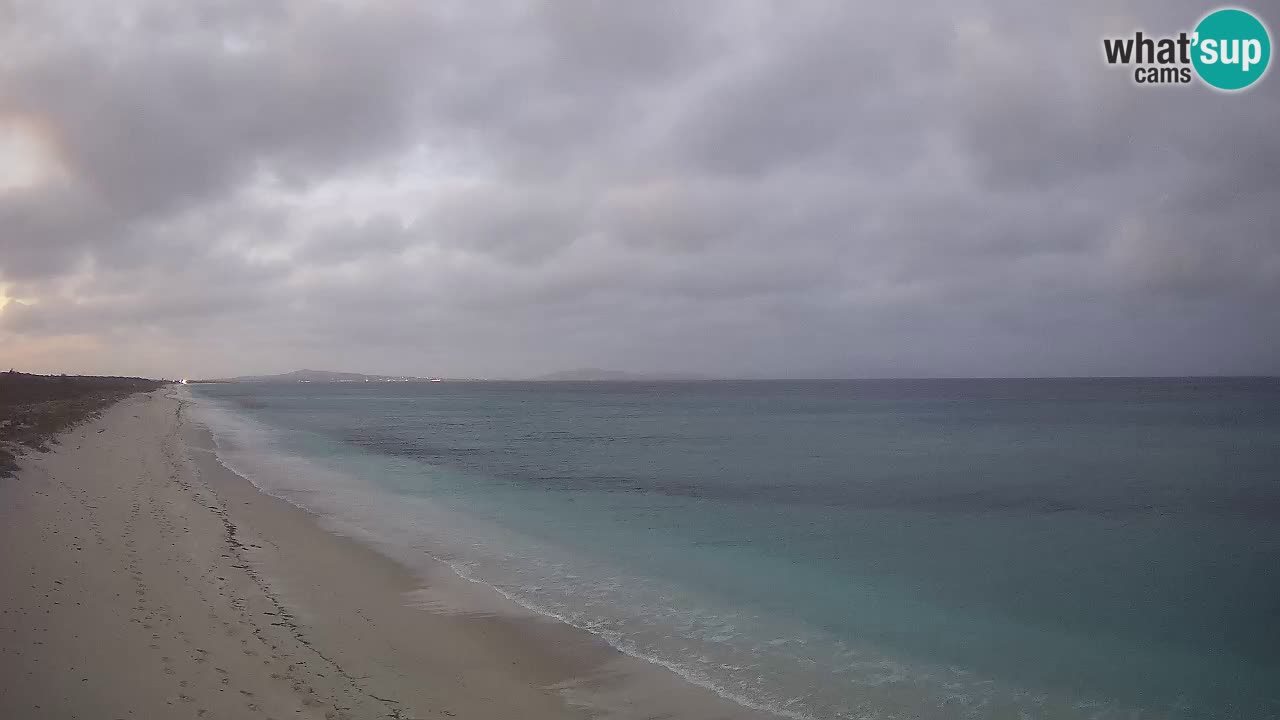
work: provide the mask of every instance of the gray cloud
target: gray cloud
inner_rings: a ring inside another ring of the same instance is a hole
[[[1275,77],[1244,94],[1222,95],[1201,87],[1141,88],[1100,60],[1100,38],[1140,27],[1170,33],[1192,24],[1205,7],[1156,2],[1036,7],[996,0],[941,4],[928,14],[836,3],[466,3],[127,2],[108,9],[25,0],[12,4],[0,37],[0,120],[41,146],[50,176],[26,187],[0,187],[0,291],[14,300],[0,312],[0,347],[13,363],[63,369],[198,375],[283,370],[302,365],[371,371],[511,376],[584,365],[745,375],[1002,375],[1280,372],[1280,173],[1280,145],[1270,125],[1280,110]]]

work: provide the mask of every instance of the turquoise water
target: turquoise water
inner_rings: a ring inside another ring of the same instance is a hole
[[[194,386],[199,418],[213,429],[223,461],[268,491],[324,514],[409,563],[429,553],[530,607],[597,633],[625,651],[659,662],[740,702],[794,717],[1067,717],[1280,718],[1280,379],[633,383],[238,384]]]

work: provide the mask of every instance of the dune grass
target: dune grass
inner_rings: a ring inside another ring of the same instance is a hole
[[[47,451],[61,432],[77,424],[99,416],[105,408],[131,394],[153,390],[164,385],[166,381],[127,377],[55,376],[36,375],[11,371],[0,374],[0,477],[10,476],[17,468],[17,457],[28,451]]]

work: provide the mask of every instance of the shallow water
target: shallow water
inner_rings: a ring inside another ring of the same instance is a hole
[[[331,517],[409,560],[430,553],[525,605],[597,633],[625,651],[659,662],[740,702],[797,717],[1280,717],[1280,380],[1061,380],[636,383],[241,384],[192,386],[198,416],[214,433],[222,460],[268,491]]]

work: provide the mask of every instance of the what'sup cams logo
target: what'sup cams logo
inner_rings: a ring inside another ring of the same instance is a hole
[[[1200,20],[1192,32],[1182,32],[1172,37],[1150,37],[1139,31],[1132,36],[1103,39],[1103,49],[1106,62],[1111,65],[1135,66],[1132,79],[1139,84],[1190,84],[1195,75],[1211,87],[1226,91],[1242,90],[1253,85],[1265,74],[1270,60],[1271,44],[1267,28],[1256,16],[1244,10],[1233,8],[1221,8],[1210,13]]]

